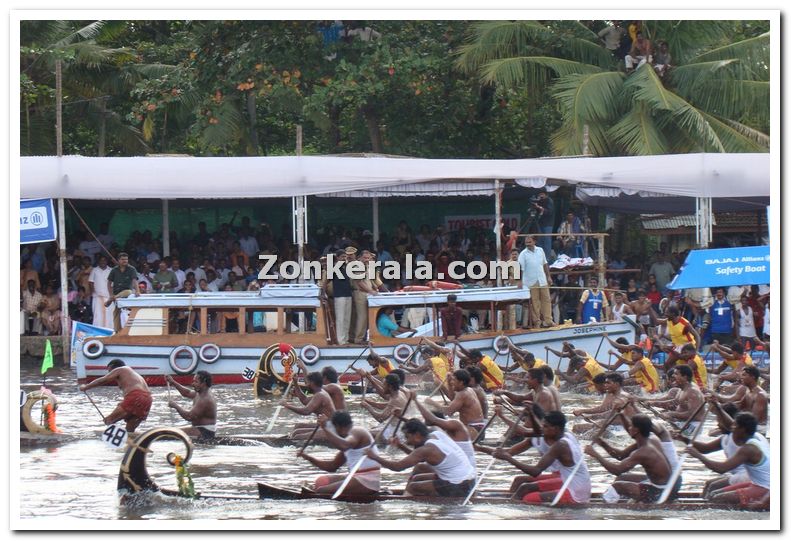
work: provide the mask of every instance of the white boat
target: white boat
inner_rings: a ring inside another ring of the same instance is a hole
[[[334,343],[331,313],[317,286],[310,284],[266,285],[258,292],[215,292],[188,294],[147,294],[118,300],[119,306],[130,311],[126,326],[113,336],[88,338],[75,356],[79,382],[88,382],[107,373],[106,365],[113,359],[120,359],[146,378],[149,385],[165,385],[164,375],[174,375],[180,381],[189,381],[196,370],[208,370],[217,384],[248,383],[257,375],[264,374],[282,382],[285,369],[277,354],[280,343],[288,344],[312,371],[331,366],[341,373],[367,349],[364,345],[338,345]],[[382,293],[368,297],[368,315],[370,334],[376,353],[400,363],[412,356],[417,363],[421,362],[419,355],[411,355],[420,340],[420,336],[386,337],[377,332],[375,321],[385,307],[424,306],[432,316],[427,335],[433,338],[442,335],[437,314],[451,292],[456,295],[458,306],[464,310],[490,310],[492,314],[511,305],[525,303],[527,290],[517,287],[499,287]],[[563,340],[604,359],[609,346],[602,340],[605,332],[614,340],[622,336],[633,343],[636,324],[630,320],[618,322],[570,324],[539,330],[486,330],[461,336],[459,342],[467,350],[477,349],[503,366],[509,363],[507,341],[546,360],[545,345],[560,350]],[[216,322],[226,320],[226,329],[234,321],[235,332],[214,332]],[[179,316],[195,330],[189,333],[173,324]],[[298,332],[298,313],[304,313],[308,331]],[[554,368],[567,369],[567,360],[554,358],[549,363]],[[341,381],[358,378],[350,371]],[[253,321],[266,327],[251,328]],[[364,358],[355,366],[366,367]]]

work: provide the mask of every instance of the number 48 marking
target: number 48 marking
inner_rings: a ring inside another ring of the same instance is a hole
[[[126,443],[127,435],[127,431],[123,428],[114,425],[110,425],[103,431],[102,438],[109,447],[120,448]]]

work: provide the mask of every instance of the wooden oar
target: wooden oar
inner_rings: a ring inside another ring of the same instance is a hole
[[[350,470],[349,473],[332,497],[333,500],[338,498],[349,483],[367,457],[365,451],[375,446],[377,438],[384,433],[392,421],[393,417],[392,415],[386,424],[373,440],[371,444],[365,448],[361,457],[353,466]]]
[[[473,440],[473,445],[477,444],[483,437],[486,430],[491,424],[495,419],[498,416],[495,412],[490,418],[478,434],[474,441]]]
[[[672,473],[659,498],[655,503],[659,505],[663,504],[669,497],[681,473],[687,455],[685,452],[683,457],[679,459],[676,469]],[[704,403],[706,410],[700,423],[693,434],[689,444],[691,446],[701,431],[709,411],[708,405]]]
[[[552,508],[557,505],[562,497],[563,493],[567,490],[572,480],[585,459],[583,453],[579,461],[575,464],[574,468],[563,484],[553,500],[550,504]],[[607,428],[628,403],[622,406],[613,412],[604,425],[599,427],[599,431],[591,441],[594,441],[602,435]]]
[[[598,356],[599,352],[604,340],[605,336],[603,333],[598,347],[594,356],[594,359],[598,361]]]
[[[313,431],[310,435],[309,437],[301,448],[299,452],[300,453],[304,452],[307,447],[313,439],[318,430],[323,427],[321,425],[317,423],[317,424]]]
[[[265,433],[269,433],[271,432],[278,417],[283,407],[280,403],[276,408],[276,409],[271,419],[264,432]],[[286,389],[284,396],[286,401],[288,399],[289,393],[294,382],[297,378],[297,374],[294,374]]]
[[[103,422],[105,418],[105,417],[87,392],[88,391],[83,391],[85,395],[91,403],[96,409],[102,418]]]
[[[351,369],[353,368],[357,361],[361,360],[360,359],[367,350],[370,349],[370,346],[366,346],[366,347],[358,356],[341,374],[338,378],[339,383],[340,382],[342,377]]]
[[[462,504],[462,506],[466,505],[470,500],[482,480],[497,459],[493,455],[492,459],[482,473],[477,478],[472,488],[466,497]],[[529,407],[525,409],[520,415],[516,422],[509,428],[502,440],[497,449],[502,449],[513,433],[518,425],[520,424],[529,411]]]
[[[678,431],[683,433],[683,432],[693,421],[695,417],[699,414],[706,404],[705,400],[698,407],[690,416],[687,420],[682,426]]]
[[[638,399],[638,402],[649,410],[661,419],[666,421],[672,424],[674,424],[673,420],[668,418],[665,416],[651,405],[646,403],[641,400]]]

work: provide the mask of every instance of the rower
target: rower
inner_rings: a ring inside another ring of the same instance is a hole
[[[508,368],[503,370],[507,374],[509,374],[520,368],[526,373],[531,368],[539,368],[547,363],[543,360],[535,357],[534,354],[526,350],[519,348],[509,341],[508,342],[508,349],[513,358],[516,362]]]
[[[387,402],[382,402],[374,401],[364,397],[361,401],[361,406],[369,412],[382,426],[373,430],[377,432],[385,428],[385,424],[392,415],[396,409],[403,410],[407,402],[406,394],[401,389],[401,381],[398,375],[390,373],[384,379],[384,389],[389,399]],[[391,434],[385,434],[388,438]]]
[[[423,343],[435,353],[440,358],[445,362],[447,371],[453,371],[455,367],[455,350],[448,347],[446,342],[439,340],[433,341],[426,337],[421,337],[419,344]],[[460,368],[464,368],[461,365]]]
[[[444,433],[430,433],[427,426],[417,419],[410,419],[404,423],[402,430],[406,438],[406,442],[414,449],[405,457],[399,460],[392,460],[378,455],[370,449],[365,452],[368,456],[386,468],[395,471],[402,471],[423,462],[431,466],[436,475],[435,479],[409,481],[404,494],[416,496],[434,496],[463,498],[468,495],[474,484],[475,472],[463,450]]]
[[[123,393],[123,400],[110,414],[102,419],[106,425],[111,425],[121,420],[126,421],[126,429],[128,433],[133,433],[140,423],[146,419],[152,404],[152,397],[149,389],[143,377],[129,367],[121,359],[114,359],[107,364],[108,374],[89,383],[78,386],[83,393],[89,389],[110,383],[115,382]]]
[[[434,385],[438,385],[446,380],[448,373],[448,366],[446,361],[440,356],[434,356],[432,350],[428,347],[421,347],[420,353],[423,363],[419,366],[413,368],[403,364],[401,368],[412,374],[421,374],[431,372],[433,376]]]
[[[605,395],[600,405],[595,407],[573,410],[572,414],[576,416],[587,415],[601,415],[606,414],[614,410],[622,409],[627,418],[639,413],[631,401],[632,396],[622,390],[623,381],[623,377],[620,373],[614,372],[608,372],[604,377],[604,387]],[[597,426],[592,423],[576,423],[573,431],[577,433],[583,433]]]
[[[319,415],[318,421],[321,426],[327,426],[328,422],[332,425],[334,431],[326,431],[326,440],[339,451],[332,460],[320,459],[309,455],[302,450],[297,452],[297,456],[303,458],[318,468],[331,473],[336,471],[345,463],[349,469],[354,467],[368,449],[373,453],[377,453],[373,437],[367,429],[353,425],[352,419],[349,413],[345,411],[335,411],[329,419],[323,414]],[[380,491],[381,469],[379,464],[373,460],[367,458],[362,464],[344,489],[342,494],[349,496],[364,496],[376,494]],[[334,494],[348,475],[322,475],[315,480],[313,490],[320,494]]]
[[[558,409],[560,412],[560,405],[562,404],[561,395],[557,387],[559,379],[551,367],[546,364],[544,364],[538,367],[544,372],[544,380],[543,385],[554,395],[556,404],[558,404]]]
[[[217,406],[216,401],[211,391],[212,377],[210,373],[204,370],[200,370],[193,376],[192,389],[179,384],[168,374],[165,379],[184,397],[193,399],[191,410],[186,410],[172,400],[168,401],[168,406],[176,411],[181,417],[190,422],[192,426],[181,429],[189,436],[198,440],[211,440],[216,436],[217,413]]]
[[[551,390],[544,386],[544,382],[545,372],[540,368],[532,368],[528,370],[527,385],[531,391],[525,394],[520,394],[500,389],[493,391],[494,396],[504,396],[515,403],[520,404],[526,401],[537,403],[545,411],[560,411],[560,406]]]
[[[416,399],[417,393],[413,390],[407,391],[407,393],[424,419],[427,426],[434,427],[432,434],[438,431],[442,431],[462,449],[467,457],[472,467],[476,469],[475,452],[469,430],[460,420],[447,418],[443,413],[438,411],[432,412],[430,411]]]
[[[735,454],[723,461],[716,461],[708,458],[694,446],[687,446],[687,453],[698,459],[711,470],[721,474],[733,471],[737,467],[743,465],[746,470],[749,481],[727,486],[713,491],[709,495],[709,500],[716,503],[735,505],[746,507],[751,504],[762,501],[770,491],[770,453],[768,442],[763,438],[756,436],[757,420],[751,413],[742,412],[737,415],[732,426],[732,435],[733,443],[739,446]]]
[[[478,433],[483,429],[485,422],[482,410],[477,396],[473,390],[469,388],[470,382],[470,374],[465,370],[459,369],[448,375],[449,390],[448,395],[451,400],[449,404],[444,406],[437,403],[430,399],[425,400],[431,409],[439,411],[448,416],[458,412],[460,421],[469,429],[473,438],[477,437]]]
[[[610,371],[615,371],[623,364],[629,366],[629,378],[624,381],[624,386],[639,385],[647,393],[655,393],[659,391],[660,381],[656,368],[647,357],[645,357],[643,348],[639,345],[630,345],[623,337],[614,342],[608,338],[607,339],[616,349],[615,351],[611,350],[608,353],[615,356],[617,361],[614,366],[609,367]],[[603,336],[607,337],[606,332]]]
[[[308,388],[312,392],[312,397],[308,398],[298,385],[293,386],[294,393],[303,405],[302,407],[296,406],[288,401],[288,397],[284,397],[279,404],[300,415],[322,414],[329,418],[335,410],[332,399],[328,393],[323,388],[323,376],[318,372],[312,372],[307,375],[306,380]],[[290,438],[301,438],[311,433],[312,429],[309,428],[299,427],[290,434]],[[331,429],[331,425],[327,425],[325,429]]]
[[[573,477],[567,489],[561,496],[559,503],[584,503],[590,501],[591,487],[591,479],[578,441],[571,433],[565,431],[566,417],[561,411],[550,411],[543,417],[542,428],[544,443],[548,447],[536,465],[528,465],[516,459],[505,449],[497,449],[492,452],[494,457],[507,461],[535,479],[516,488],[511,498],[532,504],[553,501],[566,481],[573,473]],[[540,479],[541,474],[551,467],[559,471],[559,477],[551,476],[547,479]],[[574,471],[578,463],[580,468]]]
[[[676,398],[667,401],[647,400],[642,402],[668,410],[664,417],[680,427],[686,424],[688,433],[693,433],[706,414],[699,406],[704,403],[705,399],[703,394],[697,386],[691,381],[693,376],[692,369],[686,365],[677,365],[673,374],[674,383],[678,386],[679,392]],[[698,412],[688,424],[686,422],[694,412]]]
[[[465,370],[467,370],[471,378],[469,387],[475,392],[481,406],[482,413],[485,418],[488,417],[488,402],[486,394],[482,386],[484,378],[482,371],[476,366],[470,366]]]
[[[573,385],[585,382],[587,382],[587,391],[590,393],[595,392],[595,388],[593,380],[597,375],[605,373],[605,369],[591,356],[582,350],[573,350],[570,355],[569,367],[566,373],[559,372],[558,374],[561,379],[566,381]],[[578,353],[582,351],[582,355]]]
[[[625,459],[618,461],[612,461],[601,455],[594,447],[595,441],[585,448],[585,453],[594,458],[610,473],[619,476],[631,470],[638,465],[643,467],[646,475],[622,480],[616,480],[611,487],[619,496],[626,496],[640,502],[651,503],[656,502],[662,494],[672,475],[672,469],[664,453],[655,445],[651,443],[652,423],[650,418],[645,415],[636,415],[632,417],[628,432],[637,444]],[[679,476],[674,485],[670,494],[669,499],[675,499],[681,486],[681,476]]]
[[[457,340],[453,342],[458,346],[457,351],[460,358],[460,367],[475,366],[481,369],[484,376],[484,382],[486,391],[492,391],[503,387],[504,381],[503,369],[493,361],[491,357],[482,354],[480,350],[467,350]]]
[[[668,354],[664,366],[666,371],[674,367],[684,345],[690,343],[697,348],[701,341],[698,333],[687,319],[681,316],[677,304],[671,304],[667,309],[665,314],[668,318],[656,318],[652,313],[652,317],[658,325],[666,325],[672,344],[671,346],[658,346]]]
[[[751,356],[745,352],[742,344],[737,341],[732,344],[730,348],[721,345],[715,340],[712,344],[712,348],[722,356],[722,363],[716,368],[712,370],[712,374],[721,374],[726,368],[730,368],[730,372],[719,376],[718,387],[723,381],[734,382],[738,382],[741,372],[744,367],[754,365]]]
[[[704,454],[722,450],[728,459],[735,455],[740,446],[733,442],[732,428],[733,424],[733,418],[738,414],[738,408],[732,403],[721,405],[712,397],[707,399],[716,415],[718,427],[721,435],[712,440],[705,442],[698,440],[692,441],[691,445]],[[707,481],[704,486],[702,497],[707,499],[711,492],[732,485],[749,482],[749,477],[743,465],[740,465],[723,475]],[[674,438],[690,445],[690,439],[675,433]],[[756,432],[756,437],[760,439],[764,437]]]
[[[323,383],[322,387],[330,396],[336,411],[347,410],[343,388],[338,383],[338,374],[334,367],[326,366],[320,371],[323,378]],[[308,373],[306,369],[304,373]]]
[[[727,395],[720,394],[706,390],[704,392],[715,398],[720,403],[733,403],[742,411],[750,411],[755,417],[759,425],[759,432],[765,432],[768,414],[768,404],[769,398],[766,393],[758,384],[760,373],[759,369],[754,366],[745,366],[741,371],[741,383],[733,394]]]
[[[371,386],[379,396],[385,399],[390,399],[390,392],[384,382],[384,380],[380,380],[374,376],[366,375],[362,375],[371,385]],[[401,388],[403,388],[405,383],[406,374],[404,370],[400,368],[398,368],[391,371],[391,374],[397,375],[401,384]]]
[[[695,384],[702,390],[708,387],[708,374],[706,366],[703,360],[700,356],[695,346],[691,343],[683,346],[680,355],[680,359],[690,367],[693,371],[693,376]]]
[[[384,357],[379,355],[371,349],[369,354],[367,360],[372,369],[371,371],[366,373],[371,377],[375,376],[381,378],[383,378],[389,374],[395,368],[390,360]],[[369,349],[372,345],[369,341]]]

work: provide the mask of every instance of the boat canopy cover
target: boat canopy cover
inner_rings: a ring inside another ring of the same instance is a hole
[[[721,249],[691,250],[679,272],[667,287],[674,290],[707,287],[723,287],[747,285],[770,284],[770,249],[769,245]]]
[[[689,197],[768,197],[770,190],[770,155],[766,153],[698,153],[654,156],[495,160],[317,156],[239,157],[109,157],[53,156],[20,158],[20,198],[126,199],[149,198],[154,194],[161,199],[202,198],[232,199],[285,197],[380,189],[416,183],[435,182],[441,187],[447,182],[495,180],[513,181],[533,187],[560,182],[617,188],[631,192],[651,192]],[[477,189],[489,189],[486,183]]]

